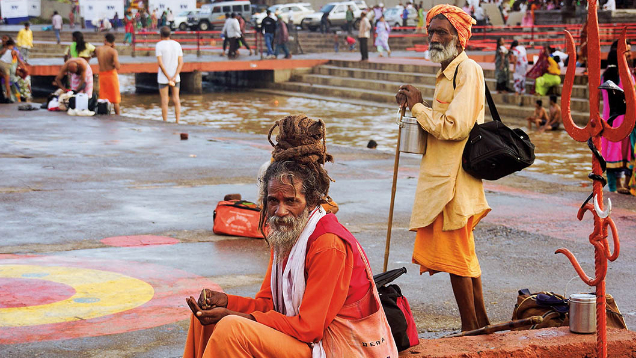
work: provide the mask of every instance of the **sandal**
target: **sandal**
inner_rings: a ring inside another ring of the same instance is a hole
[[[31,105],[32,104],[23,104],[18,106],[18,110],[23,111],[30,111],[37,110],[40,109],[36,107]]]

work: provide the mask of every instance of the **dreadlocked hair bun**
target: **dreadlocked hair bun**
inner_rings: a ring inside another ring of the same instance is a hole
[[[297,168],[302,172],[310,173],[313,178],[305,183],[316,182],[312,186],[318,191],[318,203],[327,202],[331,200],[328,194],[331,179],[323,166],[327,162],[333,162],[333,157],[326,152],[326,130],[325,123],[320,119],[314,120],[309,118],[304,114],[286,116],[276,122],[269,131],[268,140],[274,148],[272,153],[273,161],[272,166],[278,162],[287,168],[286,162],[292,162],[307,169]],[[277,126],[279,130],[275,145],[271,139],[272,133]]]
[[[326,131],[325,124],[321,119],[315,120],[309,118],[304,114],[298,114],[285,117],[275,122],[269,132],[268,139],[270,143],[274,148],[272,155],[274,161],[286,161],[291,160],[301,164],[313,166],[325,164],[327,162],[333,162],[333,158],[330,154],[326,153]],[[272,131],[279,126],[279,132],[276,138],[276,145],[271,141]]]

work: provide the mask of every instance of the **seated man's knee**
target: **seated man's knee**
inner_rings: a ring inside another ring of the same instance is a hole
[[[232,315],[228,315],[217,322],[214,329],[212,336],[210,338],[210,342],[214,342],[218,344],[222,344],[223,342],[227,342],[231,340],[235,341],[241,339],[246,330],[241,327],[245,324],[246,319],[238,316]]]

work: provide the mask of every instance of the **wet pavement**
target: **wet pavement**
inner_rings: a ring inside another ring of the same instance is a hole
[[[241,193],[244,199],[255,200],[257,190],[255,177],[261,164],[270,158],[270,147],[264,134],[242,128],[242,119],[233,126],[182,125],[127,117],[74,117],[45,111],[19,112],[16,105],[3,105],[0,114],[0,223],[0,357],[50,356],[61,357],[180,357],[186,335],[188,311],[184,299],[187,294],[197,295],[202,286],[218,285],[229,294],[253,295],[259,289],[269,252],[263,240],[219,236],[212,233],[214,207],[227,193]],[[492,211],[475,230],[477,252],[482,267],[485,301],[492,323],[510,320],[518,289],[569,293],[590,291],[576,275],[566,258],[553,252],[563,246],[574,252],[588,274],[593,275],[593,250],[586,237],[593,231],[590,216],[576,222],[576,211],[591,189],[583,163],[579,172],[526,171],[485,185]],[[361,241],[376,273],[382,269],[394,155],[390,150],[368,150],[360,143],[344,145],[335,138],[328,147],[337,162],[326,166],[333,180],[330,193],[340,206],[339,219]],[[419,157],[406,154],[401,156],[389,268],[406,266],[409,272],[397,281],[410,302],[422,337],[435,337],[459,328],[459,317],[447,274],[419,276],[418,267],[410,263],[414,234],[407,230],[418,173]],[[608,265],[607,292],[613,295],[630,329],[636,328],[636,300],[632,293],[636,263],[636,198],[607,193],[614,206],[612,214],[621,235],[621,253],[617,261]],[[154,235],[179,239],[177,244],[118,248],[103,243],[101,239],[132,235]],[[78,288],[74,280],[63,283],[59,271],[65,268],[88,277],[115,277],[112,292],[101,292],[96,287]],[[70,304],[64,309],[35,313],[33,307],[58,304],[58,300]],[[262,129],[285,112],[262,116]],[[556,167],[568,165],[556,155],[544,159]],[[90,304],[99,313],[79,310]],[[189,140],[179,140],[181,131],[189,133]],[[44,321],[56,311],[57,322]],[[94,294],[80,297],[85,291]]]

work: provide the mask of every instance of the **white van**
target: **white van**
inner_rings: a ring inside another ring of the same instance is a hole
[[[202,31],[209,31],[215,28],[222,28],[226,19],[225,16],[226,13],[234,13],[242,15],[246,22],[249,22],[251,18],[251,3],[248,1],[222,1],[224,2],[219,2],[202,5],[199,13],[188,17],[188,26],[191,28],[197,28]]]
[[[304,29],[308,29],[311,31],[315,31],[320,28],[321,20],[324,13],[328,13],[329,27],[334,26],[339,26],[346,30],[346,12],[348,7],[351,7],[354,15],[354,21],[353,25],[355,29],[359,29],[360,16],[362,11],[368,7],[363,0],[355,0],[357,1],[334,2],[326,4],[319,11],[305,17],[301,22],[301,27]]]
[[[292,20],[295,25],[300,25],[305,16],[311,14],[315,12],[312,8],[310,3],[290,3],[286,4],[277,4],[270,6],[267,10],[271,11],[273,16],[280,14],[285,22],[290,23],[289,15],[293,13],[293,18]],[[266,15],[266,10],[259,13],[253,14],[252,18],[252,22],[257,26],[259,26]]]

